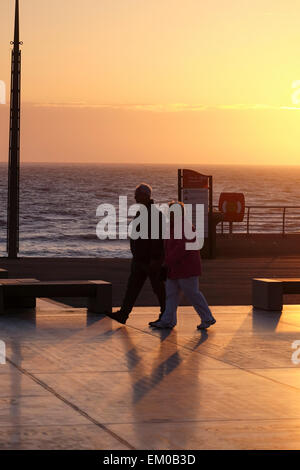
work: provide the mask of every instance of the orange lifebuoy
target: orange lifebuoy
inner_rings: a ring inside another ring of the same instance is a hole
[[[224,192],[220,194],[219,205],[219,211],[221,211],[223,215],[223,220],[226,222],[242,222],[244,218],[245,208],[245,198],[243,193],[226,193]]]

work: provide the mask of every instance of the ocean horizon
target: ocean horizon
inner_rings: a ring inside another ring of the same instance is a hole
[[[129,240],[110,240],[100,241],[96,236],[96,226],[100,219],[96,217],[96,209],[100,203],[110,203],[118,207],[118,196],[128,196],[128,204],[134,204],[134,189],[141,181],[152,185],[154,202],[163,203],[177,198],[177,170],[179,166],[175,164],[136,164],[80,163],[76,164],[36,163],[27,162],[21,166],[20,185],[20,256],[55,257],[112,257],[125,258],[130,257]],[[214,204],[217,205],[221,191],[240,192],[245,194],[246,205],[298,206],[300,199],[300,166],[215,165],[205,164],[191,165],[183,164],[181,168],[190,168],[213,177],[213,192]],[[7,196],[7,164],[0,162],[0,196],[1,200],[0,225],[0,256],[6,256],[6,218]],[[270,229],[265,224],[261,231]]]

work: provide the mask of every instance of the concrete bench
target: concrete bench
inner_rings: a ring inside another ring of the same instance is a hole
[[[95,280],[87,281],[83,280],[73,281],[40,281],[36,279],[0,279],[0,313],[4,312],[6,308],[34,308],[36,305],[36,298],[83,297],[88,297],[88,311],[95,313],[110,313],[112,310],[112,287],[111,283],[99,280]]]
[[[252,299],[253,307],[260,309],[272,311],[281,311],[283,306],[283,294],[300,294],[300,278],[266,278],[260,279],[256,278],[252,280]]]

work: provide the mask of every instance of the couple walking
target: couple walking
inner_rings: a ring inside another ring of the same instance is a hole
[[[161,310],[158,320],[149,323],[150,327],[161,328],[173,328],[177,323],[177,311],[182,291],[202,320],[197,329],[206,329],[216,322],[212,314],[205,298],[199,290],[198,279],[201,274],[201,263],[199,250],[186,250],[186,243],[193,241],[185,239],[183,227],[181,239],[175,239],[175,220],[174,213],[170,211],[170,238],[163,241],[162,230],[162,220],[163,214],[156,209],[152,197],[152,189],[149,185],[142,183],[135,189],[135,199],[138,204],[142,204],[147,208],[148,216],[148,239],[139,238],[136,240],[130,239],[131,252],[133,256],[130,274],[125,295],[121,309],[109,315],[112,318],[123,324],[125,324],[140,292],[147,278],[149,277],[153,290],[159,301]],[[151,212],[156,210],[159,212],[158,216],[160,223],[160,233],[157,239],[151,238]],[[180,224],[184,225],[184,207],[182,203],[173,201],[170,206],[176,204],[180,206],[182,216]]]

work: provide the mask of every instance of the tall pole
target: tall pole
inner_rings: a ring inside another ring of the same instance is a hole
[[[19,0],[15,0],[15,12],[14,41],[10,43],[13,45],[11,63],[11,84],[10,107],[10,122],[9,145],[9,158],[8,181],[8,200],[7,223],[7,249],[9,258],[17,258],[19,249],[19,182],[20,160],[20,95],[21,73],[21,56],[19,34]]]

